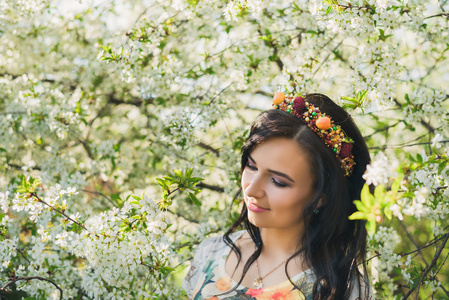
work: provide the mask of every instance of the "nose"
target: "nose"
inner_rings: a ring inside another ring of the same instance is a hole
[[[263,197],[264,197],[265,193],[264,189],[263,178],[257,174],[258,175],[247,176],[250,178],[243,178],[244,182],[243,185],[244,192],[248,198],[249,197],[259,199]]]

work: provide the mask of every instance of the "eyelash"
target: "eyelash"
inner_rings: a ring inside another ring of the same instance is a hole
[[[289,185],[281,183],[277,181],[273,178],[272,177],[272,182],[274,183],[276,187],[281,188],[287,187]],[[257,168],[249,163],[249,160],[246,165],[249,169],[253,171],[257,171]]]

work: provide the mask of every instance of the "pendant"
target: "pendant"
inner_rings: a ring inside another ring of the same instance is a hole
[[[254,283],[252,284],[254,285],[256,289],[260,289],[263,288],[262,278],[258,277],[260,278],[255,279]]]

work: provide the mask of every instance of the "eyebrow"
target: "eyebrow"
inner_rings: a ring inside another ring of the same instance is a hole
[[[292,183],[296,183],[295,182],[291,177],[284,173],[270,169],[267,169],[267,172],[275,174],[284,178],[292,182]],[[248,157],[256,166],[257,164],[253,158],[248,153]]]

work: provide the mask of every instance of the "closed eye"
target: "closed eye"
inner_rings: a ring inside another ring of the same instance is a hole
[[[246,167],[253,171],[257,171],[257,169],[254,165],[250,164],[249,160],[246,165]]]
[[[290,185],[281,182],[277,180],[274,178],[271,179],[271,180],[275,185],[276,187],[281,188],[287,187]],[[249,160],[246,164],[245,168],[247,168],[252,171],[258,171],[257,167],[256,166],[251,164]]]
[[[272,182],[278,187],[281,188],[290,186],[287,184],[285,184],[278,181],[274,178],[272,178]]]

